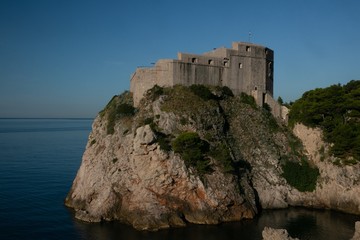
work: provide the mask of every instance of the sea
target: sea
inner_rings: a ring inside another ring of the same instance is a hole
[[[74,211],[64,206],[64,200],[70,188],[78,170],[91,128],[92,119],[0,119],[0,239],[4,240],[19,239],[86,239],[100,240],[123,239],[175,239],[195,240],[236,239],[262,239],[262,232],[265,226],[287,229],[290,235],[302,239],[323,239],[332,240],[350,239],[353,235],[355,221],[360,221],[360,216],[353,215],[327,210],[320,210],[300,208],[293,208],[278,210],[264,210],[254,219],[216,225],[198,225],[190,224],[186,227],[161,230],[156,232],[138,231],[127,225],[117,222],[87,223],[74,219]]]

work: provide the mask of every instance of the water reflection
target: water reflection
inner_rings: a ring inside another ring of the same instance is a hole
[[[333,240],[350,239],[354,232],[354,227],[355,221],[360,221],[360,216],[351,215],[327,210],[312,210],[301,208],[292,208],[280,210],[264,210],[261,215],[255,219],[229,223],[218,225],[195,225],[191,224],[184,228],[179,228],[167,229],[156,232],[136,231],[131,227],[117,222],[103,223],[86,223],[76,220],[72,221],[81,239],[99,240],[120,239],[154,239],[190,240],[194,239],[199,240],[204,239],[208,240],[227,239],[262,239],[261,233],[265,226],[276,228],[286,228],[292,237],[297,237],[303,240],[312,239],[322,239]]]

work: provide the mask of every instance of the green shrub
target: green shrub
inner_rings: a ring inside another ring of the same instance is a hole
[[[257,108],[257,105],[253,96],[251,96],[243,92],[240,95],[241,102],[249,105],[253,108]]]
[[[285,104],[284,103],[283,99],[282,99],[280,95],[277,100],[277,102],[281,105]]]
[[[152,124],[154,119],[151,117],[147,117],[149,118],[144,119],[143,124],[144,125]]]
[[[198,84],[195,84],[190,86],[190,90],[195,94],[204,100],[206,100],[215,99],[216,97],[212,93],[206,86]]]
[[[193,132],[184,132],[177,137],[172,143],[172,147],[175,153],[179,153],[181,157],[184,161],[187,167],[193,166],[200,174],[204,174],[210,170],[209,165],[209,160],[205,158],[204,154],[208,151],[209,147],[206,141],[202,140],[197,133]]]
[[[271,108],[269,104],[265,103],[263,104],[263,108],[269,112],[271,112]]]
[[[224,86],[220,89],[222,90],[222,94],[227,97],[234,97],[234,95],[232,91],[229,87],[225,86]]]
[[[343,86],[339,84],[324,88],[319,88],[305,92],[300,99],[299,99],[292,104],[289,115],[289,125],[292,126],[296,123],[299,122],[311,127],[319,127],[323,130],[325,139],[327,142],[332,143],[331,146],[330,153],[337,157],[348,159],[360,160],[360,105],[360,81],[353,80]]]
[[[184,117],[181,117],[180,119],[180,123],[181,125],[185,125],[188,124],[188,119]]]
[[[135,110],[136,110],[132,105],[132,98],[130,94],[131,93],[125,92],[121,95],[113,97],[106,106],[100,113],[101,118],[102,117],[106,117],[107,123],[107,134],[113,134],[114,132],[114,127],[117,120],[123,117],[127,117],[132,116],[135,114]]]
[[[310,192],[314,190],[315,190],[316,186],[317,179],[319,175],[319,171],[317,168],[313,168],[309,166],[309,165],[306,161],[302,161],[302,164],[297,163],[295,162],[287,161],[282,166],[283,174],[281,175],[285,178],[289,185],[290,185],[302,192],[308,191]]]
[[[166,152],[172,151],[171,142],[172,135],[169,135],[162,133],[160,129],[157,125],[153,120],[153,118],[147,118],[144,120],[144,124],[149,124],[149,125],[151,129],[154,133],[156,137],[156,141],[159,143],[160,149]]]
[[[172,150],[171,141],[171,136],[160,132],[156,132],[157,141],[158,141],[161,151],[162,150],[166,152],[168,152]]]
[[[210,152],[210,156],[211,156],[216,160],[223,166],[224,172],[232,172],[235,170],[233,162],[231,157],[230,152],[228,148],[225,144],[221,144],[217,146],[212,150]]]
[[[159,85],[154,85],[152,88],[147,91],[147,95],[150,96],[151,100],[153,101],[157,99],[158,97],[164,94],[164,90],[163,87],[157,86]]]
[[[135,113],[135,108],[131,105],[127,103],[123,103],[119,105],[118,106],[116,112],[116,114],[120,116],[120,117],[125,116],[133,116]]]
[[[132,116],[135,114],[135,108],[131,105],[127,103],[122,103],[118,105],[117,106],[116,101],[112,101],[112,104],[108,107],[107,112],[107,134],[113,134],[114,132],[114,127],[117,120],[123,117],[127,117]]]

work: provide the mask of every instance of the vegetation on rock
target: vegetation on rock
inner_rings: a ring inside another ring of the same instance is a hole
[[[210,170],[209,164],[209,160],[205,157],[205,153],[207,153],[209,149],[209,145],[206,141],[202,140],[196,132],[183,132],[172,142],[172,146],[175,153],[179,153],[184,161],[187,167],[193,166],[200,174],[204,174]]]
[[[230,152],[229,147],[223,143],[216,146],[211,150],[209,154],[220,163],[222,164],[225,173],[226,172],[231,172],[235,171],[234,163],[233,162]]]
[[[325,140],[332,144],[331,152],[334,156],[346,159],[350,162],[354,163],[360,160],[360,80],[353,80],[345,85],[335,85],[325,88],[319,88],[305,92],[300,99],[293,103],[289,115],[289,124],[293,126],[296,122],[300,122],[310,127],[320,127],[324,133]]]
[[[122,118],[127,117],[131,117],[135,114],[135,110],[136,110],[133,106],[132,98],[131,93],[126,91],[123,94],[114,96],[100,113],[101,118],[102,117],[106,117],[107,121],[107,134],[113,134],[114,132],[114,127],[117,121]]]
[[[315,190],[316,185],[318,176],[319,176],[319,171],[318,169],[314,167],[310,167],[310,166],[307,161],[302,161],[301,164],[294,162],[290,161],[286,161],[282,166],[283,172],[282,176],[284,177],[289,184],[297,189],[302,192]]]
[[[207,100],[214,99],[216,98],[214,94],[209,90],[209,88],[203,85],[198,84],[194,84],[190,86],[190,90],[196,95],[203,99],[203,100]]]

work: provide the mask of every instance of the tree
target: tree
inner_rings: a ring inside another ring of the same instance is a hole
[[[319,88],[305,92],[301,98],[294,102],[289,113],[289,126],[299,122],[311,127],[320,127],[324,132],[325,140],[333,144],[331,151],[335,156],[348,158],[349,157],[353,157],[360,161],[360,81],[352,80],[347,84],[342,86],[339,84],[324,88]]]

